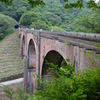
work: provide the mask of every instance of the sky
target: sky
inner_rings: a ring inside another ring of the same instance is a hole
[[[98,3],[99,1],[100,0],[95,0],[95,3]]]

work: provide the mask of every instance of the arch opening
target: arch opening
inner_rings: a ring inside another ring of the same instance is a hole
[[[25,55],[25,36],[23,36],[22,43],[22,54],[21,52],[22,59]]]
[[[36,67],[36,52],[34,43],[32,39],[31,39],[29,43],[28,50],[28,67]]]
[[[48,70],[53,67],[53,66],[46,64],[46,61],[50,63],[54,63],[52,64],[59,66],[57,67],[61,67],[63,65],[67,65],[67,63],[64,59],[61,54],[56,51],[52,50],[53,51],[48,52],[46,56],[45,57],[42,68],[42,74],[41,75],[44,79],[44,77],[48,79],[52,77],[53,75],[54,77],[54,73],[49,73],[49,71]]]
[[[31,39],[28,46],[28,50],[27,61],[27,79],[29,90],[29,91],[27,92],[32,93],[34,92],[35,82],[35,78],[33,77],[33,73],[35,76],[36,70],[36,52],[34,43],[32,39]]]

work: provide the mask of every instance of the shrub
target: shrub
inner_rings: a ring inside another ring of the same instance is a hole
[[[53,64],[50,64],[53,66],[49,71],[53,72],[54,75],[55,76],[50,79],[42,78],[38,77],[38,87],[37,89],[38,91],[32,95],[28,94],[27,95],[27,100],[100,100],[100,68],[90,69],[89,68],[79,72],[75,72],[75,70],[73,66],[69,64],[66,65],[68,66],[64,66],[64,65],[61,67],[60,68]],[[25,92],[23,91],[18,95],[15,96],[18,97],[23,97],[20,99],[13,99],[16,100],[24,100],[25,98],[25,96],[23,96],[23,92],[25,95]],[[51,63],[46,63],[49,64]],[[11,95],[10,97],[12,97]]]
[[[36,100],[99,100],[100,98],[100,70],[99,68],[95,69],[85,69],[82,73],[81,71],[76,73],[74,73],[74,69],[72,68],[75,68],[71,65],[69,64],[66,66],[64,66],[60,68],[57,69],[59,69],[56,74],[57,77],[53,77],[50,81],[47,82],[47,79],[40,80],[42,81],[40,83],[43,85],[40,85],[39,90],[34,96],[35,96]],[[41,83],[42,82],[44,83]],[[40,88],[41,87],[43,88]]]

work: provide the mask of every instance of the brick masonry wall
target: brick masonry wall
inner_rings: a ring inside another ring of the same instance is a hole
[[[42,71],[44,60],[47,55],[50,51],[56,51],[61,56],[61,58],[62,56],[65,61],[68,57],[70,60],[70,64],[74,65],[76,71],[77,70],[83,70],[89,66],[91,68],[95,67],[93,66],[95,65],[92,65],[91,57],[92,56],[87,55],[87,52],[92,52],[88,50],[85,50],[85,48],[80,48],[79,46],[75,46],[68,44],[65,43],[60,41],[53,38],[52,39],[44,37],[41,37],[40,35],[40,38],[39,37],[39,32],[34,31],[33,34],[31,34],[26,31],[27,32],[23,31],[19,31],[21,35],[21,44],[20,46],[22,51],[22,43],[23,45],[22,40],[25,35],[25,49],[24,47],[25,52],[25,56],[24,57],[25,61],[24,70],[25,68],[24,75],[24,83],[26,87],[28,78],[27,71],[27,59],[28,49],[30,41],[31,39],[33,42],[33,44],[35,48],[36,55],[33,56],[36,57],[34,61],[33,62],[33,67],[35,62],[36,66],[36,70],[35,73],[33,72],[34,75],[39,74],[41,75],[42,73]],[[97,65],[100,66],[100,60],[97,60]],[[31,76],[31,80],[34,81],[34,76],[33,79],[31,74]],[[92,57],[94,60],[95,58],[96,57]],[[40,39],[40,44],[39,43],[39,39]],[[26,35],[27,33],[27,37],[26,39]],[[53,57],[56,58],[57,60],[57,57]],[[39,48],[40,49],[40,53],[39,50]],[[31,60],[32,62],[32,57]],[[40,46],[40,48],[38,47]],[[31,83],[32,85],[32,82]]]

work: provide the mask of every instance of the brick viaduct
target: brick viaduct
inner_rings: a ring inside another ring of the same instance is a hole
[[[75,70],[82,70],[85,68],[89,67],[93,68],[94,64],[93,66],[91,62],[91,58],[96,59],[94,56],[87,55],[87,53],[92,51],[95,54],[99,55],[100,53],[100,49],[96,48],[98,47],[94,45],[94,42],[98,44],[99,42],[100,44],[100,35],[98,34],[94,34],[78,33],[66,32],[68,33],[55,32],[43,31],[28,29],[23,29],[19,28],[18,32],[20,37],[21,43],[20,42],[21,57],[25,60],[24,69],[24,86],[27,87],[32,87],[32,91],[30,92],[34,92],[37,84],[36,85],[36,80],[33,74],[35,75],[39,75],[42,77],[50,77],[49,73],[46,71],[51,67],[47,65],[46,66],[45,60],[48,60],[46,61],[51,62],[59,66],[60,68],[62,61],[66,61],[67,58],[71,59],[70,60],[70,64],[72,64],[75,68]],[[100,61],[98,58],[96,61],[98,66],[100,67]]]

